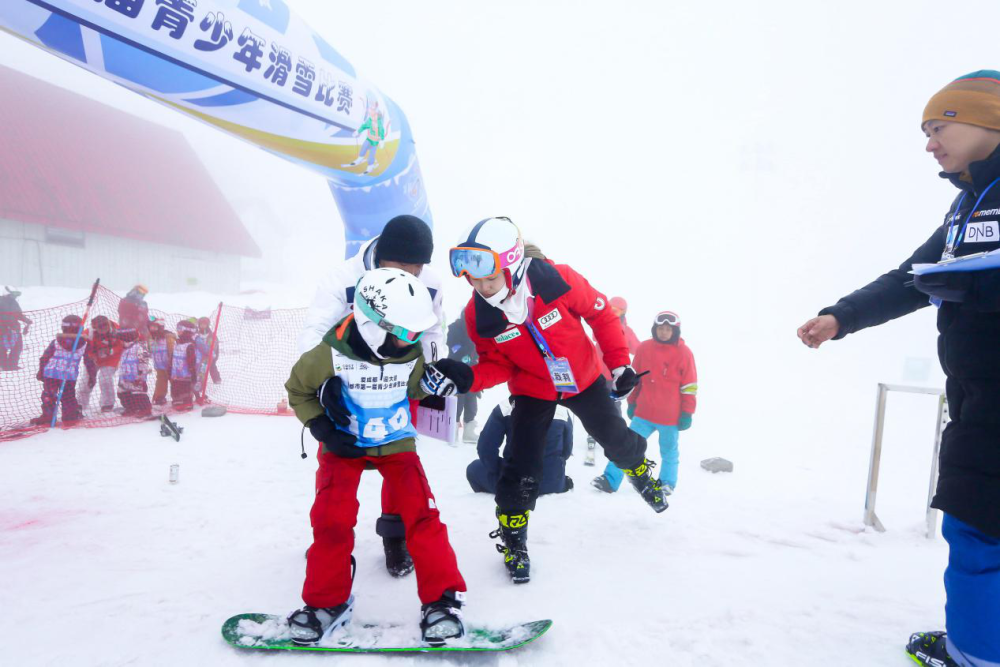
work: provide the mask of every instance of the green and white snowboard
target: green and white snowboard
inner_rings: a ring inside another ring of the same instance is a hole
[[[466,628],[466,635],[442,647],[430,647],[422,645],[416,626],[365,624],[352,623],[335,631],[319,645],[301,646],[292,642],[285,616],[254,613],[248,613],[230,617],[222,627],[223,638],[232,646],[243,649],[318,651],[349,653],[408,652],[459,652],[463,651],[496,652],[514,649],[530,643],[546,632],[552,624],[552,620],[541,620],[500,628]]]

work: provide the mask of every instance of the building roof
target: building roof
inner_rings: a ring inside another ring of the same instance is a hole
[[[0,218],[61,228],[237,255],[260,257],[260,250],[182,134],[8,68],[0,67],[0,196]]]

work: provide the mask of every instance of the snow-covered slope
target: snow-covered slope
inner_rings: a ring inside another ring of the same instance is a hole
[[[860,521],[861,488],[855,472],[841,474],[843,453],[830,448],[812,450],[807,462],[761,452],[737,461],[734,475],[712,475],[697,467],[703,453],[683,440],[680,484],[669,511],[656,516],[627,486],[611,497],[586,484],[601,469],[582,466],[583,436],[579,429],[568,472],[577,483],[574,492],[541,498],[529,528],[534,581],[518,588],[509,583],[487,533],[494,527],[492,497],[471,492],[463,474],[476,448],[423,440],[419,449],[469,587],[468,621],[483,625],[552,617],[555,627],[534,645],[500,658],[447,658],[450,664],[549,665],[650,664],[689,666],[822,664],[836,656],[849,656],[850,665],[905,665],[902,646],[911,630],[942,626],[944,543],[923,538],[920,507],[909,507],[887,535],[864,531]],[[209,420],[195,414],[177,417],[185,432],[179,444],[159,436],[155,422],[110,429],[59,430],[21,441],[0,444],[0,610],[0,662],[7,665],[256,665],[261,656],[242,654],[223,643],[218,630],[228,615],[248,611],[284,612],[299,606],[315,471],[314,442],[306,435],[308,460],[299,459],[299,427],[294,418],[237,416]],[[417,624],[419,608],[413,576],[395,581],[385,572],[374,524],[379,511],[379,478],[373,471],[363,478],[357,540],[356,619]],[[273,665],[346,658],[280,654],[266,658]],[[368,664],[423,664],[435,658],[376,658],[357,658]],[[179,484],[168,484],[169,466],[180,464]],[[502,396],[491,392],[482,407],[486,410]]]

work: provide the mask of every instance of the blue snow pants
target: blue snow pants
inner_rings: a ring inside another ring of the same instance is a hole
[[[679,456],[678,446],[679,442],[679,431],[677,426],[660,425],[635,416],[631,421],[629,428],[646,439],[656,430],[659,435],[659,443],[662,460],[659,478],[661,484],[675,488],[677,483]],[[624,475],[620,469],[609,461],[604,472],[613,490],[618,490]]]
[[[941,531],[949,546],[949,563],[944,575],[946,594],[947,647],[951,657],[964,667],[1000,667],[1000,539],[986,534],[945,513]]]

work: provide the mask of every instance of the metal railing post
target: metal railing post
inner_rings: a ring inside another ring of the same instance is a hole
[[[879,383],[877,392],[876,411],[871,452],[867,491],[865,503],[864,525],[873,527],[877,532],[885,532],[885,528],[875,513],[875,503],[876,499],[884,424],[887,388],[885,384]]]

